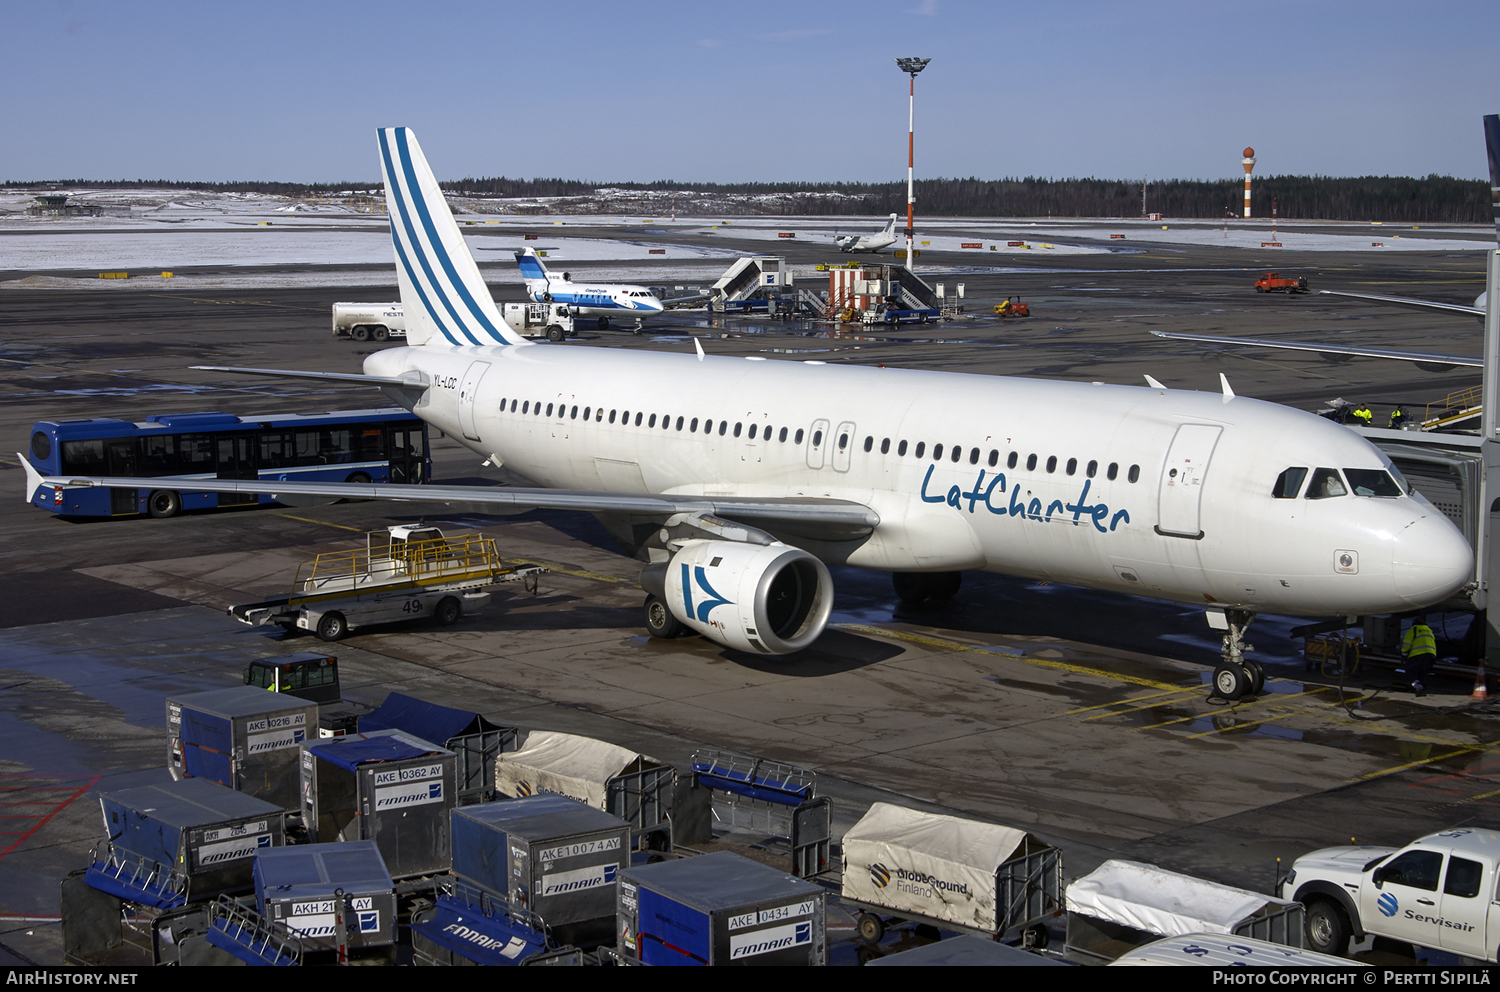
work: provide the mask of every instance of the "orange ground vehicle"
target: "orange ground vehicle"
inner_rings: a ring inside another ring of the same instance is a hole
[[[1009,296],[1003,303],[994,307],[994,314],[1004,317],[1030,317],[1029,305],[1020,301],[1020,296]]]
[[[1265,276],[1258,280],[1255,285],[1256,291],[1261,293],[1274,292],[1284,292],[1289,294],[1308,293],[1308,283],[1306,277],[1290,278],[1281,278],[1277,272],[1268,272]]]

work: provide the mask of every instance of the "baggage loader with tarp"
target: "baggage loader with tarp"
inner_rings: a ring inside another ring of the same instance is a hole
[[[1046,946],[1046,921],[1062,913],[1062,852],[1029,833],[1016,828],[877,803],[843,838],[842,903],[864,910],[858,920],[859,937],[873,944],[883,938],[887,916],[995,939],[1019,929],[1027,946]]]

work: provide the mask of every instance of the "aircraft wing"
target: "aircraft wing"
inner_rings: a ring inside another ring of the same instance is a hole
[[[1416,309],[1428,309],[1476,317],[1482,320],[1485,316],[1485,310],[1478,307],[1405,298],[1322,290],[1320,294],[1337,296],[1408,307]]]
[[[1152,331],[1153,336],[1169,339],[1194,341],[1218,345],[1257,347],[1313,352],[1328,355],[1345,355],[1411,361],[1430,371],[1445,371],[1457,366],[1483,368],[1483,359],[1477,356],[1427,352],[1420,352],[1364,347],[1352,347],[1268,339],[1217,337],[1176,332]]]
[[[827,540],[851,540],[868,535],[881,522],[878,513],[863,504],[835,499],[751,497],[716,497],[503,487],[306,482],[284,482],[271,479],[252,480],[115,477],[40,476],[24,456],[18,456],[26,472],[26,499],[31,502],[39,486],[94,486],[135,489],[152,488],[334,499],[381,499],[403,501],[484,504],[524,509],[535,508],[559,509],[663,519],[682,513],[704,513],[773,530],[782,529]]]

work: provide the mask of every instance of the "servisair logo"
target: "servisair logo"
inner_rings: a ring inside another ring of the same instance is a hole
[[[1377,905],[1379,910],[1385,917],[1392,917],[1398,912],[1399,906],[1398,901],[1394,895],[1390,893],[1384,893],[1378,898]]]

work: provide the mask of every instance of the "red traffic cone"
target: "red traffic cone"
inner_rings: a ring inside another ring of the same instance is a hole
[[[1476,670],[1476,681],[1471,696],[1471,700],[1476,701],[1485,701],[1487,698],[1487,682],[1485,666],[1481,663]]]

